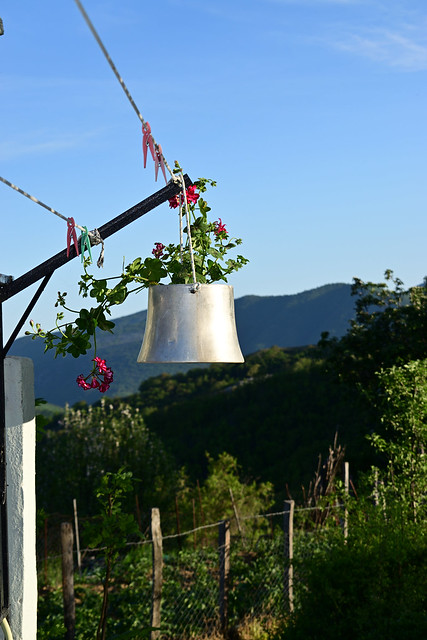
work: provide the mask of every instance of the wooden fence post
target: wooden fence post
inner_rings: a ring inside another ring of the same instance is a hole
[[[135,498],[136,513],[138,526],[140,531],[143,532],[142,525],[141,511],[140,508],[138,495],[136,493]]]
[[[293,578],[293,530],[294,510],[295,502],[292,500],[286,500],[284,503],[284,540],[285,564],[284,579],[285,601],[288,600],[289,606],[289,611],[292,613],[294,609]]]
[[[192,503],[193,523],[193,546],[195,550],[197,546],[197,537],[196,526],[197,528],[196,521],[196,517],[195,500],[196,499],[192,498]]]
[[[182,542],[180,524],[180,518],[178,501],[178,497],[179,496],[175,495],[175,504],[176,522],[178,538],[178,543],[181,550],[182,547]]]
[[[225,637],[228,625],[228,591],[229,583],[230,561],[230,523],[228,520],[224,520],[219,523],[219,600],[220,628],[222,633]]]
[[[242,543],[244,547],[246,543],[241,525],[236,503],[235,502],[233,492],[231,487],[229,487],[229,491],[233,509],[238,529],[242,542]]]
[[[163,551],[162,536],[160,520],[160,513],[158,508],[152,508],[151,513],[152,556],[153,573],[152,592],[151,627],[159,628],[161,620],[161,596],[163,580]],[[151,633],[151,640],[157,640],[160,636],[160,630],[153,630]]]
[[[66,630],[65,640],[74,640],[75,636],[75,608],[74,585],[73,541],[73,531],[71,523],[61,523],[61,530],[62,566],[62,582],[64,610],[64,622]]]
[[[202,525],[204,526],[206,524],[204,511],[202,501],[200,484],[198,479],[197,478],[197,483],[198,497],[201,516]],[[203,537],[203,542],[204,546],[207,546],[207,541],[206,532],[204,532]]]

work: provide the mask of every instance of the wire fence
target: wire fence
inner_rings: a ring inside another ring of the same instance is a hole
[[[293,501],[286,501],[284,511],[241,518],[239,527],[234,526],[232,536],[228,520],[197,527],[183,533],[161,536],[161,581],[155,558],[155,546],[152,535],[141,541],[130,540],[121,551],[115,563],[109,601],[108,615],[116,633],[131,630],[132,625],[152,625],[155,605],[153,595],[155,583],[160,585],[159,615],[160,631],[152,632],[152,638],[163,640],[211,639],[220,638],[234,628],[242,638],[251,637],[248,630],[256,628],[265,633],[290,613],[298,596],[298,589],[303,580],[304,561],[308,561],[313,548],[313,534],[300,528],[293,534],[294,514]],[[105,549],[85,547],[75,551],[75,572],[74,589],[77,617],[89,600],[88,593],[101,597]],[[38,543],[38,571],[40,585],[59,586],[64,579],[61,569],[60,523],[64,518],[59,515],[50,517],[40,528]],[[81,559],[81,574],[77,570],[78,551]],[[295,513],[299,518],[305,510],[296,509]],[[337,514],[341,514],[343,505],[337,505]],[[342,519],[337,515],[336,524],[342,524]],[[81,540],[85,544],[84,525]],[[315,545],[320,544],[318,533]],[[294,575],[294,561],[298,569]]]

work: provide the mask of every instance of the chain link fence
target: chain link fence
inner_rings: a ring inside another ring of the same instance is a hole
[[[179,534],[161,537],[160,631],[153,632],[152,638],[158,640],[217,639],[234,632],[243,640],[271,631],[293,608],[304,573],[303,568],[319,541],[319,536],[306,531],[300,526],[293,536],[293,502],[288,500],[283,512],[243,518],[230,529],[229,520],[207,525]],[[124,633],[134,628],[149,627],[153,618],[153,583],[159,579],[153,556],[154,542],[148,537],[145,541],[130,543],[122,550],[115,563],[109,599],[109,624],[115,633]],[[82,548],[80,555],[82,562],[81,574],[75,573],[76,618],[90,602],[101,600],[105,550]],[[39,583],[43,585],[61,584],[61,554],[59,538],[59,515],[39,528],[38,553]],[[85,541],[83,532],[81,539],[83,546]]]

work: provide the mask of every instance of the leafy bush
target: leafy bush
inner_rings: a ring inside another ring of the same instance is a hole
[[[289,640],[323,640],[325,636],[358,640],[400,640],[404,638],[415,640],[425,638],[427,633],[427,532],[425,527],[409,523],[402,517],[396,504],[393,514],[389,509],[387,520],[381,508],[365,504],[362,510],[359,506],[351,517],[350,535],[346,543],[342,537],[334,537],[321,553],[314,554],[308,563],[304,561],[304,586],[298,589],[297,609],[291,623],[275,637]]]
[[[386,470],[381,476],[382,481],[378,490],[382,495],[383,501],[389,502],[389,498],[399,497],[406,511],[408,518],[416,520],[425,503],[425,494],[427,482],[427,426],[426,422],[427,408],[427,359],[408,362],[401,366],[394,366],[377,373],[378,386],[375,394],[370,394],[373,402],[381,411],[381,420],[385,428],[386,438],[374,433],[370,438],[373,445],[386,459]]]
[[[107,472],[115,473],[122,467],[126,467],[139,482],[138,490],[142,504],[162,507],[172,500],[176,474],[171,458],[165,451],[159,440],[147,427],[139,410],[121,403],[115,406],[102,399],[100,406],[77,409],[68,408],[58,427],[47,430],[37,447],[37,479],[38,505],[50,513],[71,511],[72,498],[76,498],[80,515],[91,515],[97,511],[97,505],[93,490]],[[132,512],[135,502],[135,496],[130,496],[127,507]]]

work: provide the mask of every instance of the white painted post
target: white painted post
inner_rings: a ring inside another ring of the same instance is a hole
[[[14,640],[36,640],[37,630],[37,582],[36,559],[36,512],[35,489],[35,412],[33,363],[29,358],[6,357],[5,362],[6,432],[7,496],[9,562],[9,581],[10,607],[9,622]]]

